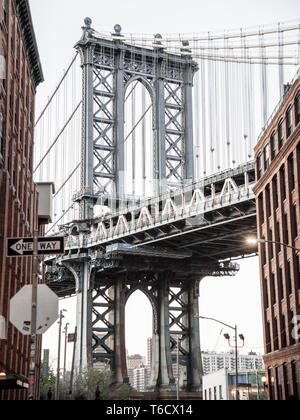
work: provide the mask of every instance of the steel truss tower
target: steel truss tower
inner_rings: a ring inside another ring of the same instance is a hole
[[[153,196],[157,196],[182,185],[186,182],[192,182],[194,178],[192,96],[193,75],[197,70],[197,65],[189,55],[186,49],[179,55],[165,53],[158,33],[155,37],[152,50],[123,43],[120,25],[115,26],[114,41],[103,39],[91,28],[91,20],[86,17],[82,39],[75,45],[81,56],[83,72],[83,120],[81,190],[77,197],[81,203],[81,215],[83,219],[90,218],[95,198],[102,194],[113,194],[119,201],[124,195],[125,156],[124,121],[125,95],[137,80],[147,89],[151,98],[153,114],[153,161],[154,187]]]

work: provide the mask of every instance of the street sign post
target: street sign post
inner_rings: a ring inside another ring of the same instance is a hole
[[[7,241],[7,257],[20,257],[33,256],[34,252],[34,238],[8,238]],[[64,237],[39,237],[37,247],[37,254],[39,255],[64,254]]]
[[[36,387],[35,384],[36,360],[36,340],[37,336],[42,334],[54,323],[58,316],[58,297],[44,284],[38,286],[38,255],[64,254],[64,237],[38,237],[38,231],[35,229],[33,238],[9,238],[7,241],[7,257],[25,257],[32,256],[32,269],[33,277],[31,286],[26,286],[22,289],[11,299],[10,314],[10,320],[22,334],[31,336],[30,350],[29,385],[28,400],[34,400]]]

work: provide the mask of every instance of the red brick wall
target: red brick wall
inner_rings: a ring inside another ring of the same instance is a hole
[[[261,161],[262,175],[258,180],[258,171],[256,169],[257,183],[254,189],[257,203],[257,219],[258,237],[271,241],[281,242],[300,249],[300,193],[299,189],[300,177],[300,121],[296,126],[295,115],[295,97],[300,91],[300,77],[288,92],[274,118],[261,139],[255,149],[255,160],[263,156],[264,147],[269,147],[269,156],[271,156],[270,140],[272,133],[275,133],[276,149],[276,155],[273,160],[269,159],[269,167],[265,170],[263,157]],[[294,362],[299,376],[300,374],[299,355],[300,351],[299,340],[294,340],[292,334],[296,317],[300,312],[300,256],[293,248],[268,243],[264,244],[259,244],[261,283],[266,361],[266,368],[277,369],[277,376],[274,372],[274,398],[287,399],[294,391],[291,381],[289,387],[285,382],[292,377],[291,363]],[[286,122],[286,110],[291,107],[292,111],[292,133],[287,139]],[[278,123],[283,120],[284,145],[279,151],[278,145]],[[282,392],[278,391],[280,380],[282,384]],[[284,376],[283,368],[285,364],[287,380]],[[299,384],[294,385],[298,388]]]
[[[5,131],[3,135],[3,163],[0,169],[0,314],[6,318],[7,328],[7,340],[0,340],[0,370],[28,376],[28,368],[30,344],[29,338],[22,335],[9,323],[9,302],[12,296],[26,284],[31,283],[32,271],[32,258],[6,258],[6,238],[11,237],[23,237],[32,236],[33,229],[37,227],[37,194],[32,180],[33,148],[33,127],[35,91],[33,85],[19,26],[14,8],[13,0],[7,0],[7,16],[6,25],[3,21],[3,0],[0,0],[0,52],[4,51],[6,58],[6,79],[1,87],[0,110],[5,122]],[[22,391],[0,391],[0,399],[26,399],[26,393]],[[37,364],[41,363],[38,357]]]

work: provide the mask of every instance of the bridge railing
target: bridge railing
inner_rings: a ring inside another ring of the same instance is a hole
[[[78,236],[69,236],[66,242],[66,248],[75,248],[77,249],[89,247],[114,240],[150,229],[181,220],[186,220],[187,225],[194,226],[204,225],[208,223],[204,217],[205,213],[213,211],[251,199],[255,198],[252,190],[254,182],[239,187],[236,185],[231,186],[232,190],[225,192],[215,193],[209,197],[199,196],[200,190],[194,188],[191,200],[188,204],[183,200],[180,206],[168,195],[161,201],[164,205],[161,211],[157,212],[157,207],[153,206],[153,214],[147,206],[139,207],[137,212],[135,212],[135,217],[128,221],[129,214],[131,218],[133,214],[125,209],[116,216],[111,215],[103,218],[95,225],[89,234],[81,234]],[[197,192],[197,201],[193,201],[196,196]]]

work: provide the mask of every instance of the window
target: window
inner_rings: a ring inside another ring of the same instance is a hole
[[[262,168],[261,164],[262,166],[261,159],[261,154],[259,154],[256,160],[256,165],[257,177],[258,181],[261,177],[262,175]]]
[[[294,345],[296,342],[294,332],[294,312],[291,310],[289,313],[290,317],[289,322],[289,329],[290,345]]]
[[[268,169],[269,165],[269,145],[267,144],[264,148],[263,152],[264,160],[264,170],[266,171]]]
[[[3,157],[4,155],[4,143],[5,129],[5,125],[4,121],[5,121],[2,115],[2,113],[0,113],[0,153]]]
[[[282,316],[281,339],[281,347],[284,348],[287,346],[287,342],[286,327],[285,317],[283,314]]]
[[[293,390],[294,396],[298,401],[299,399],[299,373],[297,367],[297,361],[292,361],[292,376]]]
[[[299,91],[296,96],[295,99],[295,125],[297,125],[300,121],[300,91]]]
[[[298,235],[297,228],[297,206],[295,202],[291,209],[292,225],[292,241],[295,241]]]
[[[288,169],[290,181],[291,188],[292,192],[295,188],[295,182],[294,167],[294,163],[293,154],[291,154],[288,159]]]
[[[284,143],[283,126],[283,121],[281,121],[278,126],[278,150],[282,150],[280,149],[282,148]]]
[[[296,286],[299,291],[300,289],[300,267],[299,258],[297,258],[295,259],[296,269]]]
[[[292,262],[288,261],[287,268],[287,284],[288,294],[289,296],[292,292],[292,286],[291,269],[291,263]]]
[[[282,386],[281,375],[280,366],[279,366],[275,367],[276,382],[277,394],[277,398],[278,400],[282,400]]]
[[[270,138],[271,157],[271,161],[273,161],[276,155],[276,147],[275,132],[273,132]]]
[[[289,239],[288,238],[288,223],[287,214],[284,214],[283,221],[284,221],[283,232],[283,241],[286,245],[287,244]]]
[[[289,399],[290,394],[289,389],[290,383],[289,378],[289,374],[288,365],[289,364],[285,363],[283,365],[284,384],[285,396],[286,400]]]
[[[258,198],[259,214],[260,222],[261,226],[264,222],[264,215],[263,198],[263,194],[261,193]]]
[[[276,228],[275,232],[276,236],[276,253],[278,254],[280,251],[281,233],[280,235],[280,223],[278,222],[276,222]]]
[[[288,138],[292,133],[292,109],[293,108],[289,107],[286,113],[286,137]]]
[[[274,204],[275,209],[277,209],[279,204],[278,197],[277,179],[277,176],[275,175],[272,181],[273,194]]]
[[[271,401],[275,399],[274,392],[274,383],[273,370],[272,368],[268,368],[268,382],[269,386],[270,398]]]
[[[280,169],[280,181],[282,200],[285,200],[286,198],[286,193],[285,176],[285,168],[283,164]]]
[[[279,298],[281,301],[284,297],[284,293],[283,280],[283,272],[281,266],[279,269],[279,279],[278,283],[280,284],[278,284],[279,290]]]
[[[7,17],[8,13],[7,8],[7,0],[3,0],[2,15],[2,21],[5,25],[6,27],[7,25]]]
[[[274,256],[273,247],[273,234],[272,229],[269,229],[269,239],[267,239],[271,242],[269,244],[268,242],[269,248],[269,257],[271,260]]]
[[[278,328],[278,322],[277,318],[274,318],[274,324],[273,337],[274,351],[275,351],[279,349],[279,345]]]
[[[265,196],[266,208],[267,217],[270,217],[271,215],[271,211],[270,194],[270,185],[268,184],[265,189],[265,194],[266,192]]]
[[[266,277],[263,282],[264,292],[265,307],[266,309],[269,307],[269,303],[268,286],[268,281]]]
[[[271,299],[271,303],[273,306],[276,302],[275,284],[275,278],[274,273],[271,273],[270,283]]]

